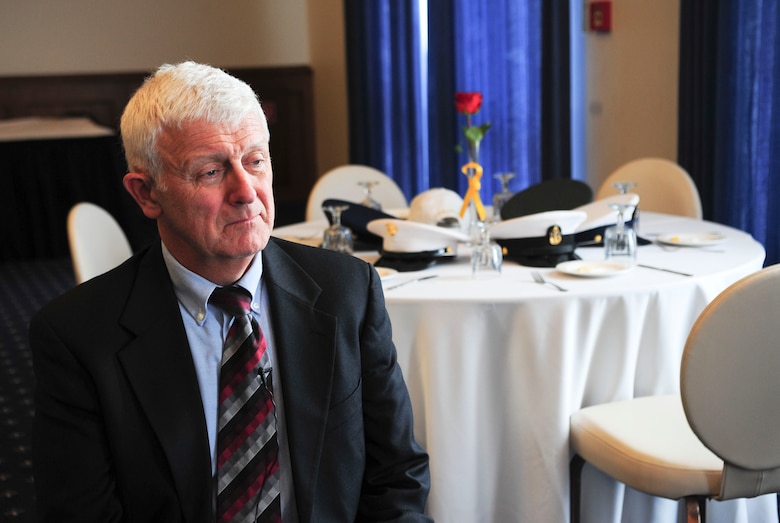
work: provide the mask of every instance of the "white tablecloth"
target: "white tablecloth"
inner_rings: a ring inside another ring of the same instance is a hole
[[[116,135],[116,131],[95,123],[88,118],[78,117],[50,118],[28,117],[5,120],[0,120],[0,141],[11,141],[78,138]]]
[[[581,278],[542,268],[544,276],[569,290],[565,293],[533,282],[529,268],[506,261],[499,279],[472,279],[468,257],[419,272],[398,274],[385,281],[386,286],[434,273],[439,277],[386,291],[387,306],[393,325],[393,337],[413,402],[416,438],[430,453],[432,482],[428,511],[440,523],[503,522],[568,522],[569,415],[584,406],[645,395],[678,392],[679,362],[688,331],[701,310],[730,283],[762,267],[765,249],[745,233],[713,223],[643,212],[640,234],[651,239],[659,233],[720,231],[729,238],[725,244],[703,248],[663,248],[657,244],[639,247],[639,263],[690,273],[691,277],[643,268],[612,278]],[[624,488],[588,465],[583,476],[583,521],[598,522],[674,521],[679,513],[679,503],[650,497]],[[708,521],[764,523],[778,520],[774,495],[751,500],[709,503]],[[283,227],[274,233],[280,236],[308,238],[322,229],[322,223]],[[584,259],[601,259],[603,248],[581,248],[577,253]]]

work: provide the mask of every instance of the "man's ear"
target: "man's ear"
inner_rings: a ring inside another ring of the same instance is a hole
[[[151,219],[155,219],[159,217],[161,213],[161,208],[155,198],[153,192],[154,182],[149,175],[142,173],[135,173],[131,172],[126,174],[123,179],[123,185],[137,203],[146,217]]]

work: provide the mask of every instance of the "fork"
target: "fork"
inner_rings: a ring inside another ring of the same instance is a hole
[[[531,274],[535,282],[541,284],[548,284],[554,287],[560,291],[565,292],[568,290],[552,282],[545,280],[543,276],[537,271],[531,271]]]

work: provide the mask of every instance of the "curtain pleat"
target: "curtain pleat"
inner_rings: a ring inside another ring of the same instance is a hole
[[[452,22],[455,5],[452,0],[428,0],[428,78],[427,97],[429,101],[428,126],[430,130],[429,153],[430,168],[427,173],[428,185],[419,184],[427,188],[440,187],[455,189],[458,176],[460,163],[454,149],[460,135],[459,128],[461,124],[454,109],[455,77],[455,63],[453,59],[453,48],[456,36],[455,28]]]
[[[715,141],[715,122],[717,67],[718,4],[709,0],[682,0],[681,5],[678,105],[678,163],[691,175],[699,191],[705,219],[711,219],[714,205],[713,197],[713,172]]]
[[[548,1],[543,3],[541,46],[542,53],[541,68],[541,176],[543,180],[572,178],[571,151],[570,41],[569,10],[569,2]]]

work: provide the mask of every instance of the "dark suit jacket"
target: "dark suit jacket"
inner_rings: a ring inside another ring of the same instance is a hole
[[[161,247],[157,243],[112,271],[83,284],[44,307],[31,321],[30,335],[37,381],[33,452],[40,521],[110,522],[213,522],[211,462],[204,415],[194,366],[173,288],[162,258]],[[301,522],[396,521],[430,521],[423,514],[429,484],[428,457],[414,442],[410,403],[391,339],[391,330],[378,278],[369,265],[347,256],[273,239],[262,253],[277,354],[274,372],[281,372],[297,509]]]

